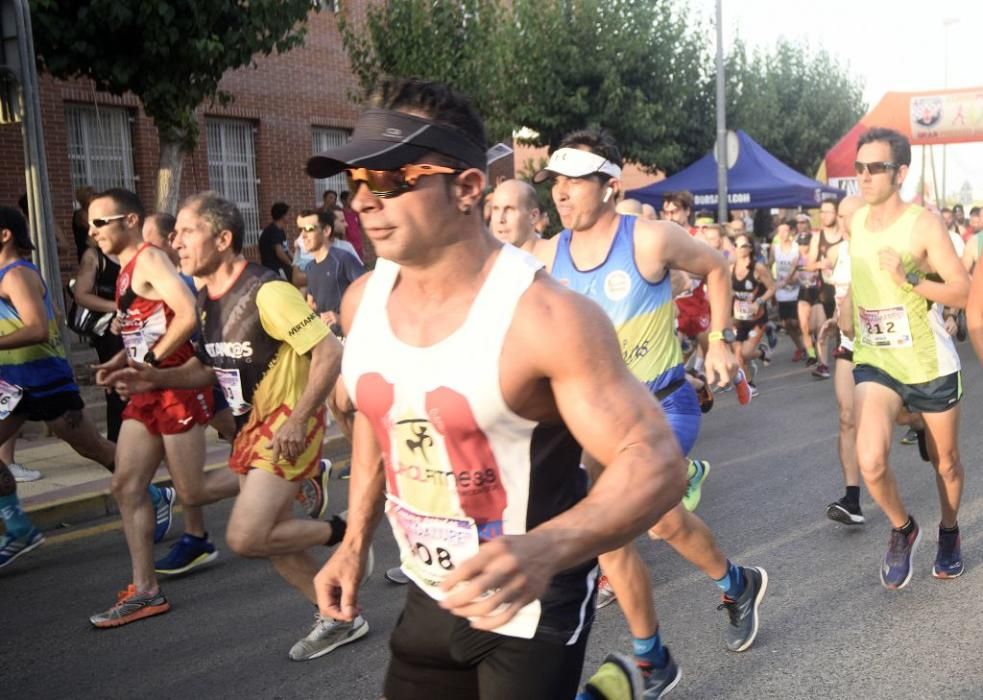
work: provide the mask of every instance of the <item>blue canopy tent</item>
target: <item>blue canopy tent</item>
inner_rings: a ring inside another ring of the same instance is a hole
[[[817,181],[799,173],[777,159],[742,131],[738,130],[736,134],[738,146],[736,162],[729,168],[727,176],[728,204],[730,208],[749,209],[779,207],[817,207],[824,199],[837,199],[846,196],[846,192]],[[661,209],[663,195],[668,192],[689,191],[694,195],[694,210],[716,210],[718,201],[717,180],[717,161],[712,150],[701,159],[667,179],[642,188],[627,191],[626,196]],[[734,161],[731,153],[729,159]]]

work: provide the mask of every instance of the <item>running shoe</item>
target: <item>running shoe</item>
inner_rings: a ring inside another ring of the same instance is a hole
[[[664,647],[667,658],[667,664],[662,668],[657,668],[646,662],[636,660],[644,685],[644,691],[641,696],[644,700],[657,700],[665,695],[675,687],[681,679],[681,670],[670,654],[668,647]]]
[[[828,367],[828,366],[823,363],[818,363],[812,372],[813,376],[820,379],[828,379],[832,376]]]
[[[40,471],[29,469],[15,462],[11,462],[8,467],[16,482],[31,482],[39,480],[44,477]]]
[[[167,555],[155,562],[155,570],[157,574],[168,575],[180,575],[206,564],[217,558],[218,552],[209,539],[207,533],[202,537],[198,537],[185,532],[172,546]]]
[[[173,515],[174,503],[176,499],[176,492],[174,488],[170,487],[158,487],[160,492],[161,498],[155,508],[155,514],[156,522],[154,534],[154,543],[159,543],[165,538],[171,527],[173,522]]]
[[[913,445],[917,443],[918,439],[917,435],[918,431],[914,428],[909,428],[900,440],[900,443],[904,445]]]
[[[767,572],[762,567],[740,567],[745,581],[745,591],[735,600],[724,595],[723,601],[716,609],[726,609],[729,616],[729,626],[726,632],[726,643],[729,650],[736,652],[742,652],[749,648],[755,640],[758,630],[759,619],[758,608],[767,590],[768,580]]]
[[[700,502],[702,486],[710,471],[710,463],[704,460],[690,460],[690,464],[694,466],[694,474],[688,478],[687,490],[682,499],[682,504],[686,510],[691,512],[695,510]]]
[[[296,661],[302,661],[317,658],[326,654],[343,645],[357,640],[366,635],[369,629],[367,622],[361,616],[357,616],[351,621],[343,621],[323,617],[316,612],[314,625],[309,633],[292,647],[289,652],[289,659]]]
[[[961,544],[959,532],[945,532],[940,525],[937,553],[932,573],[935,578],[942,579],[954,578],[960,576],[965,569],[961,555]]]
[[[36,528],[32,528],[31,530],[21,537],[15,537],[5,533],[0,539],[0,569],[4,568],[22,555],[42,545],[45,540],[43,533]]]
[[[766,367],[770,366],[772,359],[772,349],[765,343],[763,342],[758,344],[756,349],[763,365]]]
[[[398,585],[406,585],[411,581],[399,566],[393,567],[387,570],[384,575],[385,579],[391,583]]]
[[[805,351],[797,349],[794,353],[792,358],[792,362],[799,362],[804,359],[806,355]]]
[[[323,458],[320,462],[318,473],[314,476],[302,482],[301,487],[297,494],[297,499],[306,514],[313,519],[323,519],[328,507],[329,496],[328,487],[332,465],[332,461]]]
[[[617,596],[607,577],[602,574],[598,580],[595,609],[600,609],[605,607],[616,601]]]
[[[165,613],[171,608],[161,589],[155,594],[139,594],[131,583],[126,590],[118,593],[117,603],[107,610],[90,617],[91,624],[98,628],[118,627],[141,619]]]
[[[760,368],[756,360],[751,360],[749,364],[749,375],[747,378],[748,382],[751,383],[755,382],[758,373]]]
[[[775,323],[770,321],[766,325],[765,329],[768,345],[770,349],[774,349],[777,346],[778,340]]]
[[[828,505],[826,511],[826,516],[833,521],[848,525],[859,525],[864,523],[865,519],[860,508],[859,504],[847,500],[845,496],[840,499]]]
[[[346,480],[350,479],[351,471],[350,463],[339,470],[338,471],[338,478],[342,480]]]
[[[892,529],[889,544],[889,548],[880,572],[881,581],[884,587],[893,590],[901,589],[909,583],[912,573],[912,560],[914,552],[921,539],[920,529],[915,521],[911,518],[914,527],[910,535],[906,535],[898,529]]]
[[[755,398],[759,395],[759,391],[755,384],[748,382],[748,400]]]
[[[577,700],[639,700],[643,698],[658,698],[662,695],[642,695],[645,690],[645,683],[640,670],[632,659],[624,655],[616,653],[610,653],[594,674],[585,684],[584,691],[577,695]]]
[[[818,364],[818,358],[811,356],[807,356],[805,362],[805,367],[812,367]]]

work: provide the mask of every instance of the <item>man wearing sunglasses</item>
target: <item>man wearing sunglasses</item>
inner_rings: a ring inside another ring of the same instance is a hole
[[[597,554],[626,542],[680,499],[685,482],[681,455],[654,401],[625,370],[609,321],[594,304],[552,281],[535,258],[492,237],[482,224],[481,197],[485,187],[486,147],[482,121],[463,97],[440,84],[409,79],[385,81],[372,96],[349,143],[309,160],[308,173],[319,178],[347,170],[351,179],[352,204],[379,256],[375,269],[351,285],[342,306],[342,326],[347,334],[339,404],[354,413],[349,529],[343,544],[315,579],[322,613],[347,618],[357,615],[357,589],[369,541],[384,506],[401,551],[402,568],[410,579],[406,605],[393,634],[384,695],[390,699],[456,697],[572,698],[576,693],[592,618]],[[608,466],[589,495],[578,441]]]
[[[312,257],[312,261],[308,266],[305,273],[307,288],[306,300],[308,304],[332,330],[336,335],[340,335],[341,330],[338,324],[341,302],[345,292],[352,282],[364,273],[365,269],[355,255],[331,243],[335,224],[342,212],[329,210],[320,211],[304,210],[298,218],[297,223],[304,246]]]
[[[910,145],[906,137],[891,129],[873,128],[859,138],[856,166],[861,195],[867,204],[854,215],[849,228],[852,284],[857,430],[857,462],[871,495],[885,513],[893,528],[880,576],[884,586],[892,590],[907,586],[912,575],[912,557],[921,536],[920,528],[906,508],[888,461],[894,422],[903,409],[922,413],[928,439],[928,452],[937,474],[941,518],[933,576],[944,579],[958,576],[963,572],[957,516],[965,477],[957,446],[961,390],[959,358],[936,305],[964,308],[969,290],[969,279],[940,218],[920,206],[903,202],[899,193],[910,163]]]
[[[711,312],[705,371],[708,382],[722,386],[731,382],[739,369],[729,346],[737,338],[730,326],[731,301],[729,268],[723,256],[671,221],[652,221],[617,215],[614,196],[621,187],[621,154],[612,137],[604,131],[588,130],[567,135],[551,156],[547,167],[533,178],[537,181],[553,180],[552,195],[565,230],[538,246],[536,253],[560,282],[598,302],[615,325],[625,363],[646,391],[659,400],[684,454],[696,443],[702,414],[696,394],[686,380],[680,345],[675,334],[670,274],[674,268],[705,279]],[[723,605],[731,619],[725,634],[727,647],[737,653],[752,645],[758,631],[758,607],[767,588],[767,573],[759,567],[737,567],[724,555],[707,525],[678,502],[650,531],[653,537],[666,540],[678,553],[708,575],[723,592]],[[634,639],[635,654],[649,693],[656,698],[678,682],[680,670],[662,642],[652,597],[649,573],[634,546],[630,544],[600,556],[601,566],[620,602]],[[596,462],[590,446],[584,444],[586,469],[596,477]],[[699,479],[699,462],[690,460],[690,479]]]

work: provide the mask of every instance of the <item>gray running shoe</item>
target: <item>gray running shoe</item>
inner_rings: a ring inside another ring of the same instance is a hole
[[[600,609],[616,601],[617,596],[609,581],[605,575],[601,575],[598,581],[595,609]]]
[[[393,567],[387,570],[384,575],[386,580],[393,584],[402,585],[407,585],[410,581],[408,577],[398,565],[397,567]]]
[[[367,634],[369,628],[367,623],[361,616],[357,616],[353,621],[339,621],[316,614],[314,624],[309,634],[295,644],[289,652],[289,659],[296,661],[301,661],[313,659],[329,653],[340,646],[357,640]]]
[[[20,556],[29,552],[43,544],[45,540],[43,533],[36,528],[32,528],[29,532],[20,537],[16,537],[6,534],[0,537],[0,568],[7,566]]]
[[[744,651],[750,647],[756,638],[758,627],[758,607],[767,590],[768,578],[767,573],[762,567],[740,567],[746,583],[744,592],[735,601],[725,596],[717,609],[726,609],[729,616],[729,626],[726,633],[726,641],[728,649],[735,652]]]
[[[139,594],[131,583],[126,590],[119,593],[117,603],[107,610],[89,617],[91,624],[98,628],[117,627],[135,621],[167,612],[170,608],[168,601],[161,590],[153,594]]]
[[[638,667],[642,675],[644,686],[644,691],[641,696],[645,700],[658,700],[675,688],[681,679],[681,670],[670,654],[668,647],[664,647],[667,657],[667,663],[665,667],[659,668],[638,661]]]
[[[40,471],[29,469],[15,462],[11,462],[8,467],[16,482],[31,482],[39,480],[44,477]]]

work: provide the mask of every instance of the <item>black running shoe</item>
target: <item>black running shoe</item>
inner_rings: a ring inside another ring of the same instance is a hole
[[[818,359],[815,357],[807,356],[805,363],[805,367],[812,367],[818,364]]]
[[[829,519],[847,525],[859,525],[864,523],[865,519],[858,503],[853,503],[844,497],[826,506],[826,514]]]
[[[760,567],[740,567],[746,583],[745,590],[739,598],[734,600],[724,596],[722,602],[716,609],[726,609],[729,616],[729,626],[726,632],[726,643],[729,650],[736,652],[743,652],[752,645],[757,635],[759,618],[758,609],[767,589],[768,581],[767,571]]]

